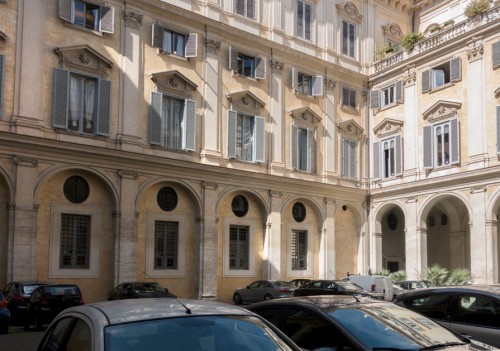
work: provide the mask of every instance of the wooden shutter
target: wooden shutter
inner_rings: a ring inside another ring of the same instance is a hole
[[[403,168],[402,165],[403,158],[402,160],[402,139],[400,135],[395,136],[395,156],[394,154],[395,160],[395,175],[398,176],[402,175]]]
[[[324,85],[323,81],[323,76],[315,76],[314,78],[313,76],[312,89],[312,95],[315,96],[323,96],[323,89]]]
[[[247,9],[247,14],[246,14],[248,18],[255,19],[255,5],[254,0],[247,0],[247,6],[246,11]]]
[[[431,88],[431,75],[432,71],[431,70],[427,70],[423,72],[422,73],[422,93],[424,93],[430,90]]]
[[[150,144],[157,145],[161,145],[162,116],[163,94],[155,92],[152,92],[151,95],[149,133]]]
[[[163,42],[164,28],[159,25],[155,23],[153,23],[152,28],[152,46],[158,48],[163,49]]]
[[[255,65],[256,69],[255,74],[255,78],[260,79],[266,79],[266,59],[264,58],[259,57],[255,57]]]
[[[292,67],[292,89],[296,90],[298,86],[298,70],[294,67]]]
[[[255,119],[255,161],[258,162],[265,162],[265,118],[256,116]]]
[[[114,33],[114,8],[110,7],[102,6],[100,8],[100,15],[99,28],[100,32],[110,33]]]
[[[54,79],[53,84],[53,126],[56,128],[60,128],[67,129],[68,112],[69,96],[69,71],[59,69],[55,68],[53,78]]]
[[[185,56],[186,58],[193,57],[197,57],[198,41],[198,33],[192,33],[188,35],[185,52]]]
[[[111,82],[107,80],[99,79],[98,82],[98,110],[96,127],[96,134],[101,135],[109,135],[110,121],[111,94]]]
[[[500,67],[500,40],[492,45],[492,61],[493,69]]]
[[[297,0],[297,4],[296,11],[297,11],[296,18],[296,35],[299,37],[303,37],[304,29],[304,13],[303,2],[299,0]]]
[[[0,55],[0,119],[3,115],[3,100],[4,82],[5,62],[5,57],[4,55]]]
[[[403,82],[401,81],[397,81],[395,85],[395,99],[397,103],[403,103],[404,99]]]
[[[229,47],[229,69],[235,72],[238,72],[238,51],[234,49],[231,47]]]
[[[378,181],[381,177],[380,172],[380,142],[377,142],[373,143],[373,178]]]
[[[350,149],[350,169],[349,173],[351,178],[357,178],[357,154],[358,150],[357,149],[358,143],[354,141],[350,141],[349,145]]]
[[[183,149],[188,150],[194,151],[196,148],[196,122],[197,118],[196,113],[196,102],[191,100],[185,100],[185,104],[183,120],[183,146],[182,144]]]
[[[432,169],[433,167],[433,137],[432,126],[424,126],[423,133],[423,159],[424,169]]]
[[[236,140],[237,118],[237,112],[229,110],[228,113],[228,127],[227,134],[228,132],[227,143],[228,143],[227,148],[227,156],[231,158],[235,158],[236,156]]]
[[[456,164],[460,162],[459,138],[459,126],[458,119],[454,119],[450,121],[450,133],[451,131],[450,140],[450,151],[451,153],[450,164]]]
[[[297,170],[298,166],[298,158],[299,154],[298,149],[298,127],[294,125],[291,125],[291,156],[292,168]]]
[[[496,134],[497,144],[497,154],[500,154],[500,105],[497,105],[496,108],[496,128],[497,136]]]
[[[304,39],[308,40],[312,40],[312,25],[314,22],[312,9],[310,4],[304,4]]]
[[[316,152],[316,148],[315,131],[308,128],[307,133],[307,137],[308,135],[307,142],[308,148],[307,152],[308,158],[308,171],[311,172],[315,172],[316,168],[316,158],[315,156]]]
[[[348,45],[349,37],[349,26],[348,22],[344,21],[342,21],[342,52],[344,55],[348,55],[349,53],[349,43]]]
[[[450,81],[453,82],[461,80],[461,59],[459,58],[455,58],[450,61]]]
[[[372,90],[370,93],[370,108],[375,109],[379,109],[380,107],[380,91],[378,90]]]
[[[72,23],[72,6],[73,0],[59,0],[58,3],[58,7],[59,17],[64,20],[70,23]]]
[[[234,0],[234,12],[243,16],[245,15],[245,1],[243,0]]]

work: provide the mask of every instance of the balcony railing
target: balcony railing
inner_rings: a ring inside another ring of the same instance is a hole
[[[376,62],[372,66],[372,73],[378,73],[398,64],[399,63],[413,56],[435,48],[466,33],[488,24],[490,24],[500,19],[500,6],[497,6],[481,14],[452,26],[450,28],[441,30],[437,33],[416,43],[415,46],[411,52],[406,51],[406,50],[398,52]]]

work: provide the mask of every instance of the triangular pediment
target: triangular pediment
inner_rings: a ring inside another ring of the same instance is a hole
[[[451,117],[457,114],[457,111],[462,107],[460,102],[447,101],[441,100],[434,104],[423,113],[424,120],[431,122],[442,119]]]
[[[302,107],[304,108],[299,108],[291,111],[290,114],[296,124],[301,125],[305,125],[310,124],[315,125],[321,122],[321,117],[308,107]]]
[[[401,132],[401,129],[403,125],[403,122],[401,121],[396,120],[387,118],[388,119],[385,119],[374,128],[374,133],[379,137],[383,137],[388,135],[397,133]]]
[[[61,48],[56,48],[55,51],[60,57],[60,64],[61,68],[74,69],[104,76],[108,74],[105,72],[113,66],[112,62],[97,51],[87,45],[78,45],[74,46]]]
[[[247,90],[248,91],[243,91],[227,94],[227,98],[229,102],[234,106],[232,107],[237,107],[254,110],[259,110],[265,107],[265,103],[261,100],[253,93]]]
[[[151,78],[157,86],[158,90],[172,90],[184,92],[191,92],[197,89],[197,85],[186,77],[176,70],[169,71],[156,73],[151,74]]]
[[[351,119],[346,121],[340,122],[336,125],[340,133],[346,136],[348,136],[355,137],[359,139],[363,134],[364,130],[358,123]]]

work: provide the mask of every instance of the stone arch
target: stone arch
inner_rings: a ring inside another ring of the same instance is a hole
[[[6,268],[1,270],[0,271],[0,286],[4,286],[11,280],[13,267],[12,260],[12,255],[8,253],[12,251],[13,239],[11,232],[9,220],[10,206],[14,201],[14,188],[12,179],[6,171],[1,166],[0,168],[0,234],[0,259],[0,266]]]
[[[217,200],[216,208],[216,212],[218,211],[222,203],[230,196],[236,194],[248,195],[257,201],[260,206],[260,210],[264,220],[267,220],[267,217],[270,212],[269,203],[263,197],[260,193],[251,189],[227,188],[220,194]]]
[[[495,283],[500,282],[500,268],[499,264],[500,256],[500,228],[499,224],[500,212],[500,189],[497,189],[492,195],[490,201],[487,205],[486,214],[486,233],[487,247],[492,247],[491,258],[487,263],[490,267],[487,271],[488,276],[487,281]]]
[[[305,203],[312,208],[313,208],[316,213],[318,217],[318,223],[320,224],[319,228],[321,229],[322,225],[324,222],[326,216],[325,213],[324,208],[323,208],[313,199],[308,198],[301,196],[291,196],[284,201],[283,204],[281,211],[282,217],[283,215],[283,211],[291,205],[291,204],[299,201]]]

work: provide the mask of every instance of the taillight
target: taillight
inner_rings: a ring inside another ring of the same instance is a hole
[[[15,303],[20,303],[24,302],[24,298],[23,297],[19,295],[14,295],[16,296],[12,297],[12,301],[17,302]]]
[[[7,300],[4,299],[0,301],[0,308],[6,308],[7,306]]]
[[[79,303],[80,305],[84,305],[85,303],[83,297],[84,296],[80,297]]]
[[[376,291],[376,284],[372,284],[371,287],[371,291]]]
[[[43,296],[40,300],[40,304],[43,305],[47,305],[48,303],[47,299],[44,297]]]
[[[288,293],[290,291],[289,288],[280,288],[280,293]]]

